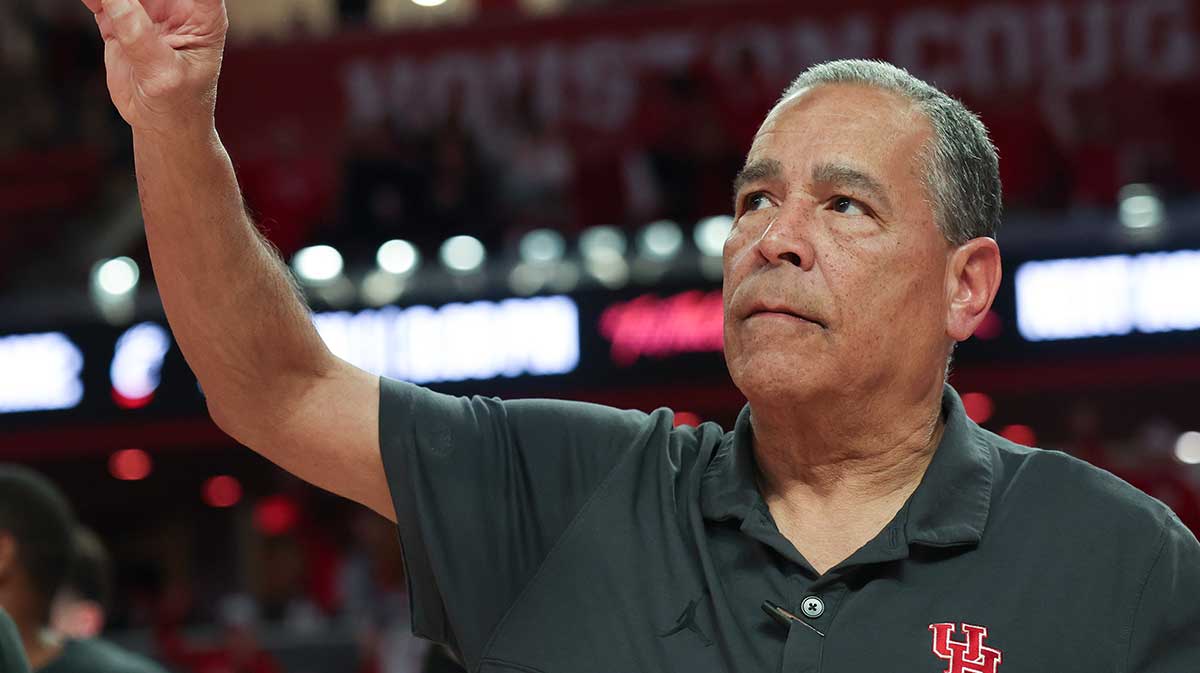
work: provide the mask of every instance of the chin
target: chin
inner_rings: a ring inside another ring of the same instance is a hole
[[[767,405],[801,403],[818,395],[826,394],[837,387],[838,382],[828,367],[822,366],[818,358],[802,356],[795,353],[769,352],[760,351],[727,358],[727,363],[733,382],[752,404]]]

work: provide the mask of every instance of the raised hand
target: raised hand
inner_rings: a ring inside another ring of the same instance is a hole
[[[212,128],[217,85],[228,22],[223,0],[82,0],[94,14],[105,44],[105,60],[109,92],[121,115],[134,129],[159,133],[202,132]]]

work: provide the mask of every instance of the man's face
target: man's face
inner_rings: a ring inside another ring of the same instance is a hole
[[[752,402],[768,404],[798,402],[821,394],[864,395],[885,387],[927,385],[946,356],[946,263],[951,248],[936,225],[922,177],[923,164],[919,154],[933,133],[926,118],[905,100],[877,89],[850,85],[826,85],[806,90],[775,109],[765,120],[753,143],[737,183],[734,227],[724,247],[725,354],[734,381]]]

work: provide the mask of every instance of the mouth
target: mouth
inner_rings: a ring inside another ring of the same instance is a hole
[[[747,319],[757,317],[763,317],[799,321],[812,324],[825,329],[826,325],[820,321],[808,316],[786,308],[780,307],[771,307],[764,306],[755,308],[747,315]]]

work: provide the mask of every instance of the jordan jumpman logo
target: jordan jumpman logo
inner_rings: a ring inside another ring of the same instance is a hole
[[[692,599],[677,619],[675,626],[666,632],[658,635],[665,638],[673,635],[687,629],[691,631],[697,635],[705,647],[712,645],[713,643],[700,628],[696,622],[696,611],[699,601]]]

